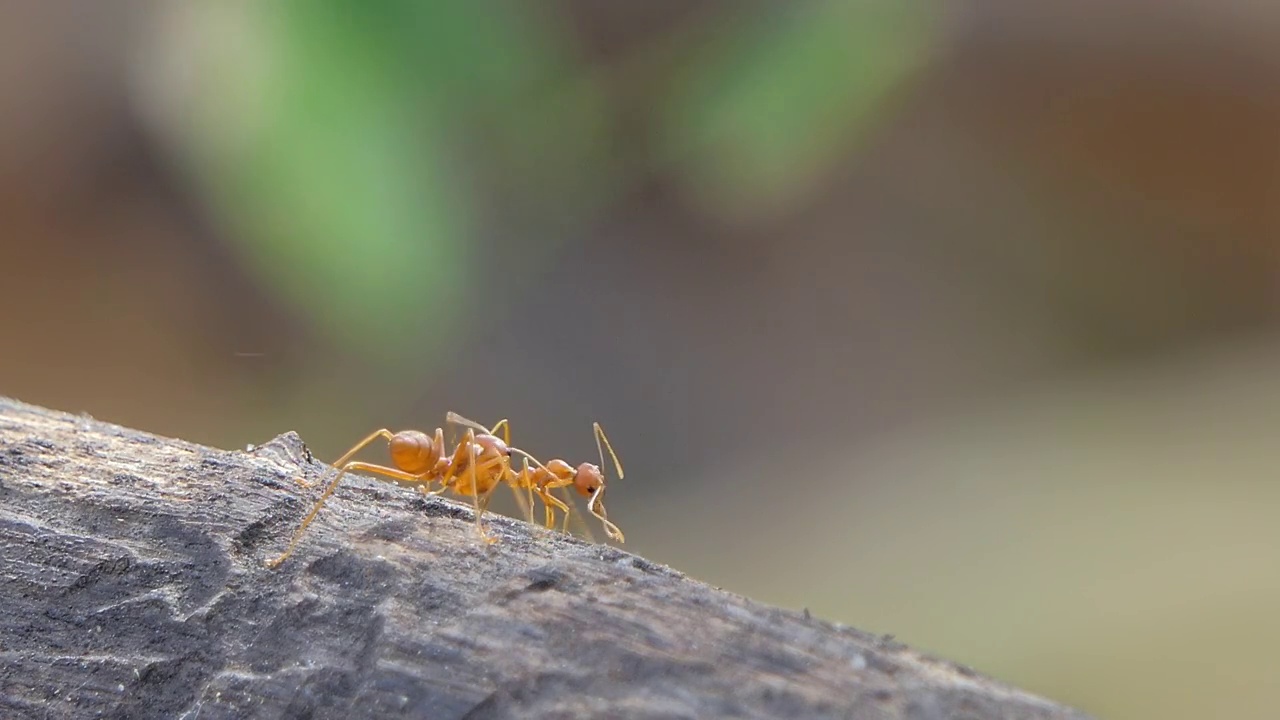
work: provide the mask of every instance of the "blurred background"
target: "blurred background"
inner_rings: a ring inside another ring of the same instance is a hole
[[[486,422],[511,418],[517,444],[544,458],[594,459],[591,421],[602,421],[628,472],[606,499],[632,550],[738,593],[881,632],[1104,718],[1268,717],[1280,697],[1279,639],[1280,461],[1280,5],[1252,2],[1072,0],[673,2],[346,3],[333,0],[5,4],[0,7],[0,262],[0,394],[231,449],[296,429],[321,458],[332,459],[377,426],[435,428],[450,409]]]

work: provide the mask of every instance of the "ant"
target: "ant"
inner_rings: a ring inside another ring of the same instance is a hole
[[[469,426],[452,453],[446,453],[443,429],[437,426],[433,437],[416,430],[405,430],[394,433],[384,428],[372,433],[352,448],[334,463],[339,471],[337,476],[330,482],[295,532],[285,552],[265,562],[268,567],[277,567],[293,553],[304,532],[336,489],[344,475],[353,471],[365,471],[411,483],[420,483],[417,488],[429,497],[451,490],[460,495],[473,497],[477,530],[487,543],[497,542],[484,529],[482,521],[493,492],[500,483],[510,483],[518,478],[511,466],[511,457],[514,452],[524,456],[526,470],[530,458],[539,468],[542,464],[527,453],[509,445],[510,423],[504,419],[490,430],[450,412],[447,421]],[[380,438],[388,442],[393,467],[350,460],[352,456]],[[497,437],[496,432],[504,426],[506,441]],[[435,482],[441,482],[441,489],[432,491],[428,489]],[[299,478],[298,482],[307,487],[312,486]]]
[[[531,502],[535,492],[544,504],[546,528],[555,528],[555,506],[566,514],[563,530],[567,532],[572,509],[549,492],[554,489],[572,486],[582,497],[588,497],[587,508],[602,524],[608,537],[621,543],[625,541],[623,534],[617,526],[608,520],[603,500],[606,482],[602,468],[606,448],[620,479],[624,477],[622,466],[600,424],[596,421],[593,426],[600,461],[600,465],[584,462],[575,468],[564,460],[556,458],[544,464],[523,451],[518,451],[524,456],[522,471],[506,478],[513,490],[525,489]],[[504,419],[490,430],[451,411],[447,416],[448,421],[484,433],[495,434],[500,427],[504,428],[504,443],[510,444],[510,423]],[[525,508],[532,523],[532,507]],[[534,461],[535,467],[530,468],[529,459]]]

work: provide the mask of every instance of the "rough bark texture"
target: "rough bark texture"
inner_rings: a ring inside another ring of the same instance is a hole
[[[625,552],[495,516],[490,526],[502,541],[490,547],[476,540],[470,507],[359,476],[339,490],[293,557],[275,571],[263,566],[284,544],[319,489],[303,490],[292,477],[319,478],[324,469],[292,432],[249,451],[225,451],[173,440],[0,398],[0,544],[4,554],[0,598],[0,717],[9,718],[578,718],[1080,718],[1085,716],[881,638],[731,595]]]

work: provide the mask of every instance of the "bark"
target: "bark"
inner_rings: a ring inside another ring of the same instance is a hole
[[[242,452],[209,448],[0,398],[0,540],[5,553],[0,591],[0,716],[8,718],[562,718],[1081,718],[1086,716],[874,635],[744,599],[632,554],[494,515],[488,525],[501,541],[487,546],[476,537],[470,507],[362,476],[346,480],[306,535],[296,554],[275,570],[263,561],[280,552],[320,489],[303,489],[293,478],[319,479],[325,470],[293,432]]]

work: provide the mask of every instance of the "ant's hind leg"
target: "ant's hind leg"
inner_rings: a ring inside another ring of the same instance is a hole
[[[268,567],[276,567],[289,557],[296,548],[305,530],[318,514],[320,510],[328,499],[335,491],[342,478],[350,471],[366,471],[412,482],[421,482],[423,477],[414,475],[392,468],[360,462],[349,462],[342,466],[335,478],[331,481],[297,529],[285,551],[280,555],[265,562]]]
[[[372,433],[353,447],[341,457],[333,463],[333,467],[342,467],[357,453],[365,447],[380,437],[383,438],[389,442],[393,439],[394,435],[390,430],[383,428]]]
[[[393,439],[393,434],[389,429],[383,428],[372,433],[354,446],[342,456],[332,463],[332,467],[341,468],[357,453],[379,438],[383,438],[389,442]],[[319,484],[321,480],[309,481],[300,476],[293,479],[301,487],[309,489],[314,487]]]
[[[394,436],[389,430],[384,428],[372,433],[354,446],[337,461],[334,465],[340,468],[337,475],[321,495],[295,532],[286,550],[280,555],[268,561],[266,566],[274,568],[284,561],[295,549],[302,535],[328,498],[335,491],[338,484],[348,469],[347,461],[354,455],[380,437],[389,440]],[[294,479],[306,488],[319,483],[309,483],[302,478]]]

